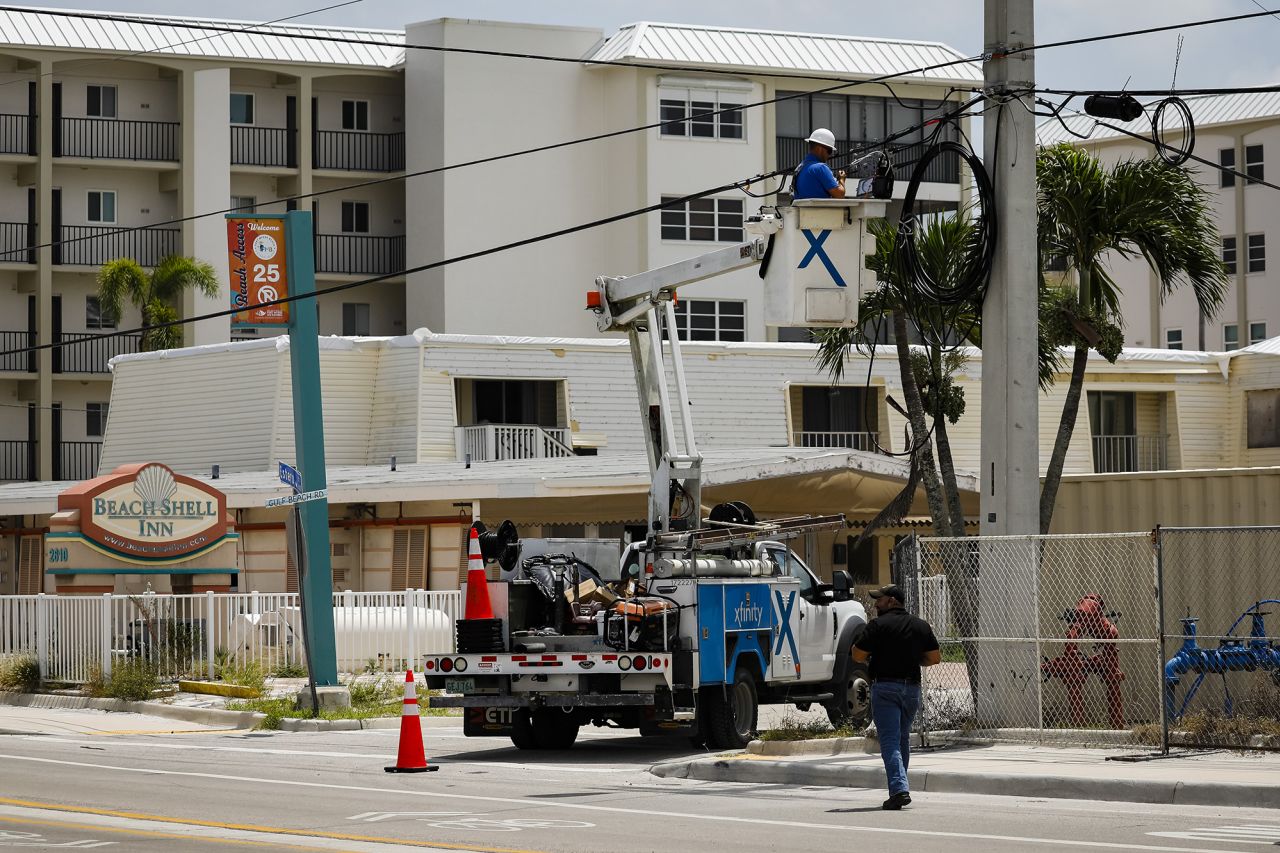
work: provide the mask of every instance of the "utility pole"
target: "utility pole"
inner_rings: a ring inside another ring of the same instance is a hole
[[[989,100],[984,115],[984,161],[993,181],[998,227],[994,264],[983,310],[981,405],[981,534],[986,535],[1022,535],[1039,533],[1038,373],[1037,368],[1038,265],[1036,225],[1035,141],[1034,94],[1009,95],[1034,86],[1034,60],[1032,51],[1006,56],[1006,52],[1033,45],[1033,0],[985,0],[985,89]]]

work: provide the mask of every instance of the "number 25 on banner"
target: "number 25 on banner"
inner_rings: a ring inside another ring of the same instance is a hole
[[[227,216],[231,307],[237,310],[232,322],[245,325],[266,326],[287,324],[289,316],[289,303],[260,307],[256,306],[288,296],[287,257],[284,219],[278,218],[251,218]]]

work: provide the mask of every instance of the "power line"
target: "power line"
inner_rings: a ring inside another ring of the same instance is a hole
[[[89,342],[229,316],[258,308],[284,304],[306,299],[315,299],[327,294],[345,291],[416,273],[444,267],[592,229],[742,187],[788,173],[790,169],[778,169],[748,178],[606,217],[452,257],[393,272],[319,289],[310,294],[296,294],[276,299],[136,328],[117,330],[75,341],[55,342],[0,352],[0,357],[22,353],[73,346]],[[915,132],[927,124],[940,120],[936,118],[890,135],[884,142],[863,150],[875,150],[887,142]],[[986,99],[978,96],[940,118],[944,120],[958,117]],[[846,155],[862,153],[854,150]]]
[[[1091,36],[1032,45],[1001,51],[997,51],[984,55],[983,60],[994,56],[1011,56],[1031,51],[1095,43],[1112,40],[1184,29],[1188,29],[1246,20],[1267,16],[1275,16],[1280,10],[1263,10],[1262,11],[1187,22],[1126,31],[1095,36]]]

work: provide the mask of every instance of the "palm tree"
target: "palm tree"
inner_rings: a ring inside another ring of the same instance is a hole
[[[1160,280],[1162,298],[1176,288],[1189,283],[1202,314],[1211,318],[1225,299],[1228,279],[1219,256],[1219,235],[1213,220],[1209,195],[1188,170],[1154,159],[1124,161],[1107,170],[1093,155],[1065,143],[1040,150],[1037,157],[1038,231],[1041,258],[1061,258],[1076,275],[1076,286],[1054,300],[1048,318],[1042,317],[1042,337],[1048,331],[1052,343],[1074,347],[1070,382],[1040,501],[1040,532],[1049,531],[1065,458],[1075,427],[1090,347],[1114,363],[1122,343],[1119,291],[1104,262],[1109,251],[1123,258],[1144,257]]]
[[[103,315],[118,320],[126,300],[138,309],[141,315],[143,331],[140,347],[143,352],[174,348],[181,345],[182,336],[180,326],[163,324],[175,322],[179,317],[178,306],[184,292],[193,287],[206,296],[215,297],[220,290],[213,265],[192,258],[174,255],[162,259],[150,275],[132,258],[119,258],[104,265],[97,274],[98,298]]]

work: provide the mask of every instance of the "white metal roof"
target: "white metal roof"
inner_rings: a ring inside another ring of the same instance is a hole
[[[965,59],[964,55],[943,43],[882,39],[850,36],[641,22],[624,26],[583,60],[631,61],[637,63],[689,64],[690,68],[712,66],[730,67],[761,73],[818,73],[854,79],[901,73],[912,69]],[[901,78],[917,82],[981,84],[982,74],[977,64],[965,63]]]
[[[1196,128],[1280,117],[1280,92],[1196,96],[1183,98],[1191,109]],[[1063,120],[1072,132],[1088,136],[1090,140],[1121,138],[1132,139],[1119,132],[1096,124],[1092,117],[1070,110],[1063,110]],[[1078,143],[1083,141],[1063,127],[1057,120],[1050,119],[1037,126],[1037,140],[1042,145],[1050,145],[1062,142]],[[1150,136],[1150,111],[1145,116],[1126,124],[1113,120],[1107,120],[1112,124],[1121,124],[1127,129],[1145,136]],[[1163,122],[1166,129],[1177,129],[1181,127],[1180,117],[1172,110],[1167,110]]]
[[[129,14],[126,21],[76,17],[77,11],[64,9],[0,10],[0,45],[117,53],[143,53],[189,57],[367,67],[390,68],[403,62],[403,31],[292,24],[268,24],[207,18]],[[301,35],[370,40],[386,45],[354,44],[295,37]],[[190,24],[207,24],[223,28],[244,28],[244,32],[228,32],[223,29],[190,28]]]
[[[645,493],[651,484],[645,456],[636,454],[480,463],[467,467],[461,462],[401,463],[393,473],[388,466],[331,466],[326,471],[330,503],[370,503],[402,501],[567,498]],[[905,460],[856,450],[788,447],[715,450],[704,453],[703,483],[706,488],[787,477],[850,471],[870,478],[901,483],[909,475]],[[206,474],[199,475],[227,495],[229,509],[261,508],[268,498],[289,494],[275,470],[224,474],[215,482]],[[0,515],[52,514],[56,509],[57,496],[74,483],[46,481],[0,485]],[[976,476],[961,472],[958,477],[960,488],[973,493],[979,487]]]

